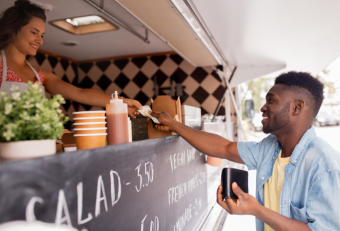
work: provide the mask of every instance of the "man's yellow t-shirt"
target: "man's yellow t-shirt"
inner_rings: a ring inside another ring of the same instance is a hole
[[[284,182],[285,174],[285,167],[290,161],[290,157],[285,158],[281,158],[282,150],[283,149],[281,149],[278,157],[275,162],[273,169],[272,176],[265,182],[264,187],[264,206],[278,213],[280,213],[280,200],[281,190]],[[265,231],[274,231],[271,227],[266,224],[265,225]]]

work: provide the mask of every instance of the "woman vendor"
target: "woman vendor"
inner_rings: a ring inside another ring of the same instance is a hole
[[[32,67],[26,59],[27,56],[32,56],[36,55],[38,49],[43,43],[43,39],[45,32],[45,25],[46,17],[43,9],[31,3],[27,0],[17,0],[15,5],[4,11],[0,19],[0,48],[1,52],[0,61],[0,91],[11,93],[11,88],[13,85],[18,86],[21,92],[28,88],[28,82],[41,83],[42,92],[47,92],[53,95],[60,94],[66,99],[93,106],[105,107],[109,102],[111,96],[93,89],[82,89],[63,81],[49,71],[42,70],[38,67]],[[138,109],[142,109],[142,105],[137,100],[123,98],[123,100],[128,106],[129,115],[134,119]]]

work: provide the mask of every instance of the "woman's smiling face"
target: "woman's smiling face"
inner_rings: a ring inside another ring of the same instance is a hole
[[[32,55],[32,56],[36,55],[36,53],[38,49],[43,43],[43,37],[45,33],[45,24],[43,20],[39,18],[33,17],[32,17],[29,23],[21,28],[13,37],[12,45],[16,47],[20,52],[26,55]]]

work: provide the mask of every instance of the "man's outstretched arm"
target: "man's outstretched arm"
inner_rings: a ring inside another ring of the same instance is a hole
[[[154,128],[164,131],[171,131],[176,133],[183,137],[184,139],[199,151],[210,156],[216,157],[229,160],[235,162],[244,164],[239,155],[236,142],[232,142],[218,135],[201,131],[187,126],[174,120],[170,117],[168,113],[164,112],[157,111],[155,112],[150,112],[150,115],[155,117],[159,120],[161,124],[154,124]]]

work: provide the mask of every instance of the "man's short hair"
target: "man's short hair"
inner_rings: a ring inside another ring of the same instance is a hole
[[[275,81],[275,84],[283,84],[287,86],[287,89],[292,91],[303,97],[303,98],[308,101],[307,104],[311,102],[314,114],[314,118],[316,116],[321,106],[323,99],[323,92],[324,84],[317,79],[312,76],[308,73],[304,72],[289,71],[291,72],[284,73],[278,76]]]

